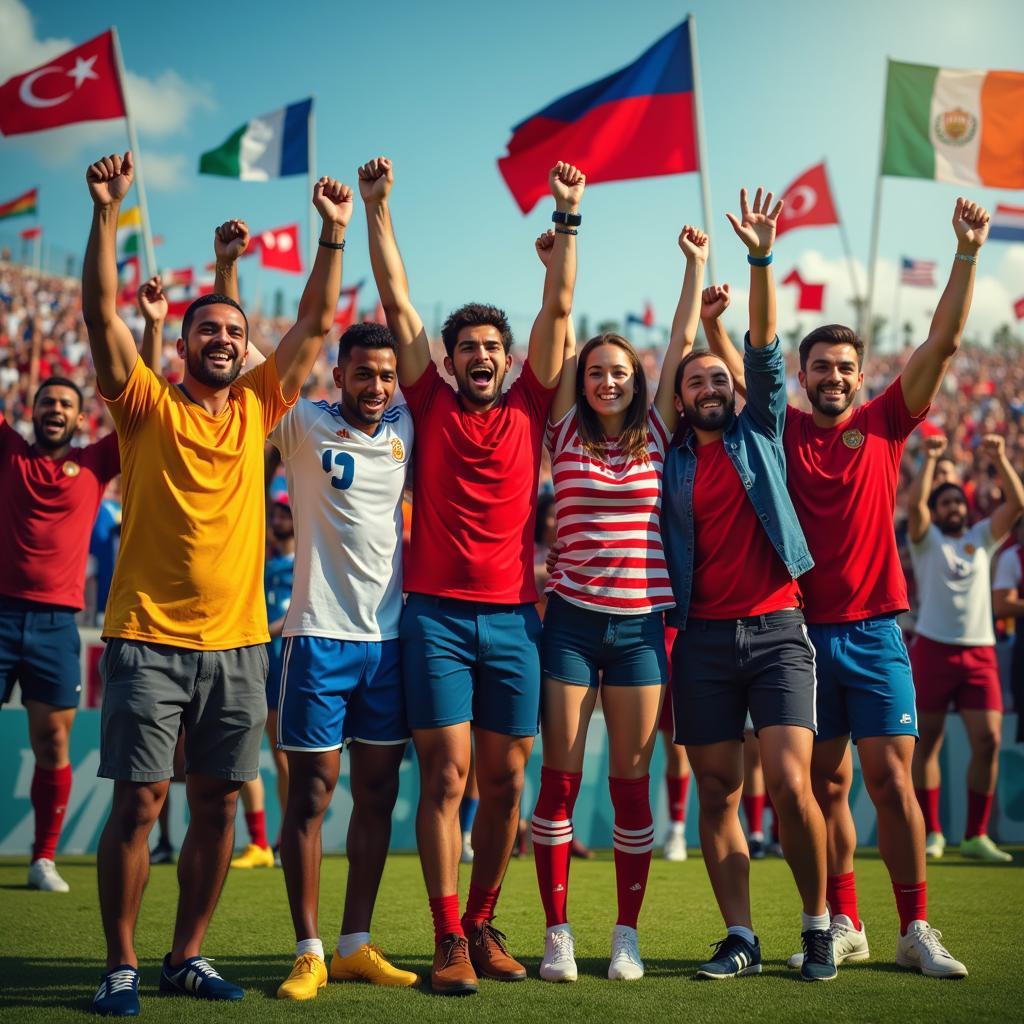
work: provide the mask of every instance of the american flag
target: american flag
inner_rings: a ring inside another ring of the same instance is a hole
[[[933,261],[926,261],[901,258],[901,267],[900,283],[904,285],[928,287],[935,287],[934,274],[937,264]]]

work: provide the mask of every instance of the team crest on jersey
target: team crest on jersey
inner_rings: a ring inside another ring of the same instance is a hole
[[[405,450],[401,439],[397,437],[391,439],[391,449],[392,455],[395,461],[400,462],[404,461],[405,457]]]
[[[337,437],[343,439],[350,439],[350,432],[346,429],[341,429],[335,432]]]
[[[842,432],[842,441],[847,448],[856,449],[863,445],[865,438],[864,434],[858,429],[854,428]]]
[[[969,543],[964,546],[964,553],[968,556],[973,556],[977,549],[975,545]]]
[[[961,108],[955,108],[937,115],[934,124],[935,133],[939,140],[948,145],[963,146],[971,142],[976,133],[978,125],[978,119],[968,111]]]
[[[65,475],[72,478],[80,474],[81,469],[79,465],[72,461],[63,463],[62,470]]]

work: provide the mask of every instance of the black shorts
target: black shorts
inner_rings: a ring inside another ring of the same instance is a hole
[[[672,654],[672,679],[675,743],[702,745],[734,740],[742,743],[746,716],[749,710],[755,733],[766,726],[789,725],[816,731],[814,651],[808,637],[802,612],[794,609],[738,620],[690,620],[677,637]]]

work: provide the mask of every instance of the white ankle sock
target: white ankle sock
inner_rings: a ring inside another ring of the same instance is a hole
[[[810,915],[802,911],[802,931],[815,930],[824,930],[828,929],[830,922],[830,917],[828,912],[821,915]]]
[[[340,933],[337,945],[337,950],[340,955],[344,957],[350,956],[363,946],[369,944],[371,938],[369,932],[357,932],[355,933]]]
[[[313,953],[322,960],[324,959],[324,951],[322,942],[320,938],[314,938],[312,939],[300,940],[296,942],[295,954],[296,958],[308,953]]]

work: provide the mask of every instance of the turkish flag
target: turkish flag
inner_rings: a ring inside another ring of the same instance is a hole
[[[334,318],[334,323],[342,333],[356,322],[358,294],[363,282],[341,290],[340,300]]]
[[[303,268],[299,251],[298,224],[263,231],[253,239],[247,252],[259,253],[262,267],[290,273],[301,273]]]
[[[803,227],[833,225],[838,224],[839,218],[831,195],[824,161],[810,168],[790,184],[783,195],[784,207],[777,221],[776,237],[780,237],[787,231]]]
[[[798,287],[797,310],[818,311],[823,310],[825,284],[821,284],[804,282],[795,267],[787,277],[782,280],[782,285],[794,285]]]
[[[1024,319],[1024,296],[1023,296],[1014,303],[1014,311],[1017,319]]]
[[[113,34],[110,30],[28,72],[10,78],[0,88],[0,134],[11,135],[39,131],[79,122],[125,117],[125,106],[114,54]]]

